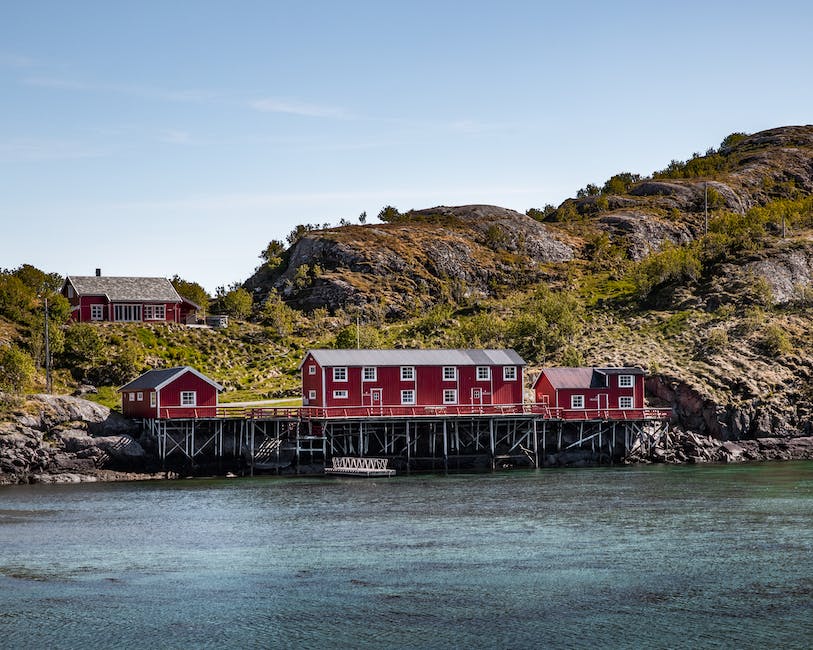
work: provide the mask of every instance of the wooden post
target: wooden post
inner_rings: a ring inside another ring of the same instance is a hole
[[[411,445],[409,420],[407,420],[405,424],[406,438],[406,452],[407,458],[406,462],[407,474],[411,473],[410,472]]]
[[[494,422],[493,418],[489,418],[489,432],[490,440],[491,462],[492,470],[496,469],[496,461],[495,457],[496,453],[496,445],[494,427]]]
[[[443,421],[443,456],[444,472],[448,472],[448,453],[447,430],[447,422],[445,418]]]
[[[533,421],[533,438],[534,442],[533,446],[534,454],[534,468],[537,469],[539,468],[538,445],[538,438],[537,421],[535,418]]]

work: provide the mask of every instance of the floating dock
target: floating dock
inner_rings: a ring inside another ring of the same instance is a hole
[[[325,467],[324,474],[343,476],[370,477],[390,477],[395,475],[396,471],[388,467],[388,458],[332,457],[332,467]]]

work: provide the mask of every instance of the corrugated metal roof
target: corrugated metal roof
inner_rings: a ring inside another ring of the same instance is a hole
[[[557,368],[543,368],[540,375],[546,376],[554,388],[601,388],[606,386],[606,376],[612,374],[644,374],[643,369],[636,367],[612,368],[572,367],[561,367]]]
[[[322,367],[349,366],[413,366],[430,365],[436,366],[495,365],[526,365],[524,360],[513,350],[498,350],[494,349],[478,350],[455,349],[433,350],[395,349],[391,350],[373,349],[321,349],[308,351]]]
[[[149,277],[80,276],[68,276],[66,281],[71,283],[78,295],[105,295],[112,302],[144,301],[149,302],[182,302],[181,298],[169,280],[165,278]]]
[[[118,389],[118,392],[135,390],[156,389],[172,381],[185,372],[191,372],[211,384],[219,390],[223,390],[223,387],[190,366],[177,367],[164,369],[156,369],[148,371],[132,381]]]

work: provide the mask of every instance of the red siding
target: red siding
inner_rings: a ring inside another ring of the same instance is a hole
[[[159,390],[157,395],[156,408],[150,407],[150,397],[151,389],[145,389],[141,391],[129,391],[122,392],[122,412],[126,417],[137,418],[159,418],[215,417],[218,403],[218,394],[216,388],[193,373],[187,371]],[[181,407],[181,395],[182,391],[196,391],[196,407]],[[141,401],[136,400],[139,392],[143,393]],[[130,399],[132,394],[136,399]]]
[[[633,397],[632,409],[644,409],[644,389],[645,379],[643,375],[633,374],[633,386],[628,388],[618,387],[619,377],[622,373],[617,374],[613,373],[608,375],[608,386],[600,388],[563,388],[555,388],[543,372],[535,385],[535,399],[537,403],[545,403],[552,407],[558,408],[571,409],[571,397],[575,395],[582,395],[584,399],[584,409],[619,409],[619,397]]]
[[[136,419],[147,418],[149,419],[157,417],[156,409],[150,406],[150,395],[155,392],[150,389],[139,391],[129,391],[123,392],[121,396],[122,402],[122,411],[125,416]],[[140,401],[137,399],[140,392],[142,398]]]
[[[321,368],[309,354],[302,365],[302,379],[303,403],[309,406],[340,407],[373,406],[402,406],[402,390],[415,390],[415,406],[444,406],[444,390],[451,389],[457,390],[457,400],[453,403],[459,405],[482,404],[522,404],[523,373],[521,366],[516,366],[516,380],[503,380],[503,365],[490,366],[490,379],[478,381],[476,366],[456,366],[456,380],[443,380],[443,366],[414,366],[414,380],[401,380],[401,366],[377,366],[375,380],[363,381],[363,366],[347,366],[346,381],[334,381],[333,367]],[[347,391],[347,398],[335,397],[335,391]],[[316,375],[310,375],[308,369],[312,365],[316,367]],[[316,390],[316,399],[311,399],[308,393]],[[474,389],[479,390],[479,398],[474,394]],[[380,403],[376,398],[380,394]]]

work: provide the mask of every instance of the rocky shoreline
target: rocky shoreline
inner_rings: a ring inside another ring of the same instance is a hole
[[[141,438],[138,424],[125,418],[105,407],[77,397],[44,395],[31,395],[17,404],[12,420],[0,422],[0,485],[19,484],[131,481],[177,478],[177,474],[160,471],[149,440]],[[723,440],[674,427],[669,433],[668,444],[650,449],[639,448],[620,461],[626,464],[663,463],[668,464],[739,463],[772,461],[813,460],[813,436],[783,437],[764,437],[742,440]],[[597,465],[601,459],[588,457],[580,450],[571,459],[563,453],[554,465],[573,466]]]

